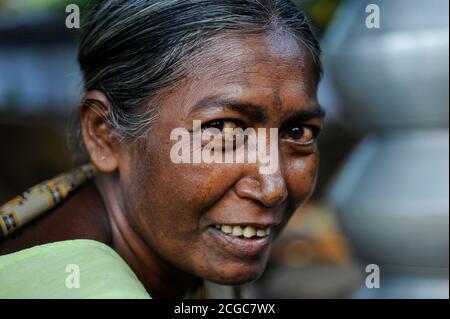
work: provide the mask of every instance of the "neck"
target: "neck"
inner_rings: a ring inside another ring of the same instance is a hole
[[[121,197],[116,188],[114,178],[112,174],[99,174],[96,178],[96,182],[104,202],[111,225],[112,245],[114,249],[124,260],[134,272],[149,293],[154,298],[181,298],[200,280],[196,277],[186,273],[174,267],[158,256],[152,248],[136,233],[128,222],[124,213],[124,209],[120,202]]]

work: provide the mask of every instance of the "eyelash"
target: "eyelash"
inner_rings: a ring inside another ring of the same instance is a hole
[[[294,141],[299,144],[307,146],[315,143],[320,132],[320,128],[316,126],[299,123],[300,124],[293,124],[286,128],[281,135],[284,136],[288,135],[290,130],[291,131],[296,128],[301,128],[302,133],[300,134],[302,135],[297,138],[288,137],[288,139],[290,139]],[[311,138],[305,142],[301,143],[297,142],[297,140],[299,140],[304,137],[307,133],[305,132],[310,129],[311,137]]]
[[[302,134],[298,139],[290,137],[286,138],[292,140],[299,145],[308,146],[315,143],[317,139],[320,132],[320,128],[316,126],[310,125],[306,125],[302,123],[295,124],[291,124],[286,128],[282,130],[281,137],[287,136],[285,135],[290,133],[288,132],[296,128],[302,128]],[[204,123],[200,129],[205,130],[209,128],[215,128],[223,131],[227,122],[231,122],[235,124],[236,128],[241,128],[245,130],[245,126],[243,122],[233,119],[225,119],[221,120],[214,120]],[[296,141],[302,138],[305,134],[306,129],[311,131],[312,138],[305,143],[300,143]]]
[[[210,128],[215,128],[220,130],[221,131],[223,130],[226,122],[232,122],[237,125],[235,126],[237,127],[244,128],[244,126],[242,122],[237,120],[231,119],[226,119],[222,120],[214,120],[207,122],[201,126],[202,130],[204,130]],[[221,128],[219,128],[212,125],[217,123],[221,123]]]

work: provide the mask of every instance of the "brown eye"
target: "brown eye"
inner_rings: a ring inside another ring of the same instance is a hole
[[[206,124],[202,125],[202,129],[206,129],[213,128],[217,129],[220,131],[222,131],[227,128],[235,129],[235,128],[239,127],[238,123],[235,122],[237,121],[229,120],[215,120],[205,123]]]
[[[298,126],[291,128],[291,129],[289,133],[290,137],[297,140],[302,138],[304,134],[304,130],[305,131],[303,127],[299,127]]]
[[[219,130],[222,135],[223,140],[228,140],[233,141],[235,138],[234,134],[234,130],[242,126],[235,120],[215,120],[206,123],[202,126],[202,130],[214,129]]]
[[[312,127],[301,125],[295,125],[290,127],[287,131],[285,135],[285,137],[296,141],[297,143],[306,144],[304,145],[311,144],[315,141],[315,140],[317,133]]]
[[[212,121],[203,125],[202,129],[207,129],[211,128],[218,129],[220,131],[222,131],[224,129],[225,123],[224,121]]]

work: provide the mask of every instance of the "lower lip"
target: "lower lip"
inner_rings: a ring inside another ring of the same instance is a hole
[[[214,227],[209,227],[209,233],[223,249],[229,253],[238,257],[256,257],[263,253],[267,249],[269,245],[269,236],[254,239],[237,237],[227,234],[226,234]]]

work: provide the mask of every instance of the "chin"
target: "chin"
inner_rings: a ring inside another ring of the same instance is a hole
[[[259,261],[258,263],[254,263],[250,264],[246,263],[231,264],[225,263],[218,267],[214,273],[209,276],[205,276],[204,278],[215,283],[225,285],[239,285],[251,282],[259,278],[263,273],[265,269],[266,263],[262,263]]]

